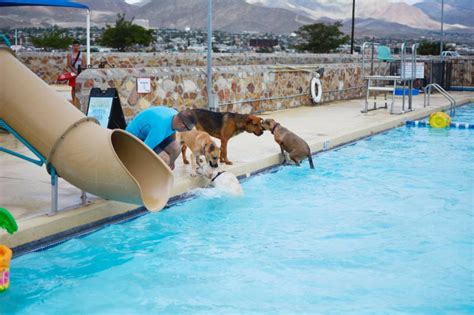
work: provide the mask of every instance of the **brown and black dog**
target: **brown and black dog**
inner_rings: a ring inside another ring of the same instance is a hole
[[[227,112],[220,113],[202,109],[192,109],[191,111],[196,121],[196,128],[206,132],[210,135],[221,140],[221,144],[220,161],[230,165],[232,162],[228,160],[227,149],[228,141],[233,137],[245,131],[245,132],[252,133],[258,136],[262,135],[264,131],[262,125],[263,119],[257,116]]]
[[[309,146],[307,142],[272,119],[266,119],[262,124],[263,128],[270,131],[274,136],[275,141],[280,145],[282,155],[286,161],[285,151],[289,153],[289,157],[295,164],[299,166],[301,161],[308,158],[311,169],[314,169],[314,166]]]

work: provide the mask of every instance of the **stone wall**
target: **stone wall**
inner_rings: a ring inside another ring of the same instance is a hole
[[[140,111],[154,105],[159,104],[171,106],[181,110],[187,107],[207,108],[206,71],[205,67],[171,67],[169,68],[135,68],[91,69],[82,73],[77,79],[77,96],[84,111],[87,105],[88,97],[91,88],[96,87],[103,89],[111,87],[118,90],[126,119],[130,120]],[[304,71],[285,70],[277,69],[272,66],[261,65],[257,66],[220,66],[214,67],[213,78],[213,92],[218,96],[219,110],[246,113],[256,113],[295,107],[312,104],[310,97],[310,86],[311,74]],[[321,80],[323,89],[322,102],[354,98],[363,96],[365,86],[361,74],[361,68],[359,64],[326,64],[324,76]],[[151,77],[152,93],[141,95],[137,93],[136,84],[136,77]],[[388,64],[379,64],[379,73],[388,73]]]
[[[115,53],[91,53],[91,63],[93,68],[98,68],[99,63],[105,63],[107,68],[150,68],[163,67],[167,68],[174,67],[206,67],[206,55],[195,53]],[[360,56],[344,54],[260,54],[252,53],[240,54],[214,54],[213,61],[214,66],[256,65],[297,64],[307,64],[319,65],[326,64],[357,63],[361,62]],[[16,56],[34,72],[49,84],[53,84],[66,67],[66,53],[44,53],[20,52]],[[453,64],[453,85],[474,86],[474,57],[464,57],[459,59],[449,59]],[[428,70],[431,58],[437,60],[437,56],[426,57],[420,56],[419,59],[424,59]]]
[[[206,54],[188,53],[117,53],[91,53],[91,63],[94,68],[98,68],[100,62],[105,62],[107,68],[125,68],[166,67],[195,66],[201,67],[206,66]],[[345,54],[262,54],[250,53],[248,54],[214,54],[213,61],[213,66],[250,65],[301,64],[352,63],[358,61],[357,57]],[[22,52],[17,54],[18,58],[34,72],[49,84],[55,83],[56,79],[63,71],[66,67],[66,53],[40,53]]]

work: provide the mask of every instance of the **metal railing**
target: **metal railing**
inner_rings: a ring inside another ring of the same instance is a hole
[[[364,78],[366,77],[365,68],[365,64],[366,60],[364,59],[366,58],[365,53],[366,48],[370,45],[371,46],[370,59],[371,70],[370,71],[370,75],[373,75],[374,62],[374,58],[375,48],[379,46],[381,44],[374,42],[364,42],[361,49],[362,59],[362,78]]]
[[[447,91],[438,84],[436,83],[432,83],[427,85],[424,89],[424,107],[429,106],[430,106],[430,101],[431,91],[433,87],[441,94],[450,102],[450,107],[449,111],[451,117],[455,115],[456,101]]]
[[[60,211],[58,208],[58,195],[59,177],[56,170],[42,154],[38,151],[27,141],[18,133],[2,119],[0,119],[0,127],[5,130],[13,136],[34,154],[38,159],[31,158],[25,155],[11,150],[5,147],[0,146],[0,151],[40,166],[46,165],[47,170],[50,174],[51,192],[51,208],[47,215],[52,216],[56,215]],[[85,191],[81,190],[81,205],[87,204],[87,195]]]

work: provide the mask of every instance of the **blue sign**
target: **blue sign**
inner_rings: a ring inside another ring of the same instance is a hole
[[[113,97],[90,97],[88,113],[88,116],[96,118],[99,122],[101,127],[106,128],[108,127],[109,119],[113,101]]]

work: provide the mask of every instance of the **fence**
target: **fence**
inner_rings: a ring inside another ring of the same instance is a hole
[[[425,63],[427,69],[425,71],[425,78],[426,84],[431,83],[437,83],[447,90],[461,90],[474,88],[474,59],[450,59],[442,61],[438,60]]]

